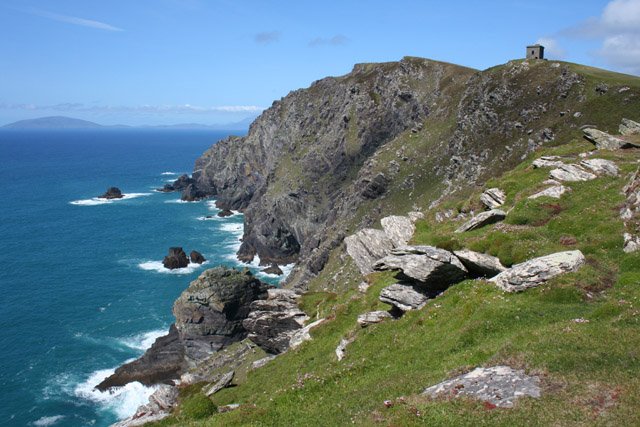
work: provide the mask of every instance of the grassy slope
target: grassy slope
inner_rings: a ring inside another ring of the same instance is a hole
[[[331,320],[312,332],[314,339],[246,376],[239,386],[223,390],[213,397],[214,404],[242,403],[240,410],[197,420],[184,411],[164,421],[162,425],[330,425],[358,424],[409,425],[640,425],[640,254],[622,253],[622,224],[617,214],[623,198],[620,191],[640,157],[640,152],[608,153],[597,156],[616,160],[622,171],[620,178],[602,178],[586,183],[571,184],[573,191],[558,201],[549,199],[527,200],[528,196],[539,190],[549,171],[530,168],[531,160],[547,153],[574,156],[593,147],[577,138],[567,144],[544,148],[509,172],[487,184],[507,190],[506,209],[511,209],[504,226],[491,226],[462,235],[451,234],[460,221],[436,223],[434,210],[419,224],[413,242],[450,248],[467,247],[499,256],[507,265],[560,250],[581,249],[589,261],[578,273],[566,274],[536,289],[519,294],[506,294],[484,281],[468,281],[455,285],[421,311],[408,313],[401,319],[362,329],[355,324],[358,313],[387,307],[376,299],[381,288],[395,281],[389,274],[374,274],[367,278],[373,284],[364,295],[354,290],[360,281],[349,259],[336,252],[316,283],[330,283],[339,271],[342,293],[316,292],[303,296],[302,307],[313,317],[327,317]],[[504,363],[542,375],[545,390],[542,398],[521,400],[512,410],[491,410],[474,401],[429,401],[418,394],[426,387],[474,366]],[[452,195],[437,208],[464,211],[478,207],[479,190],[473,193]],[[341,338],[349,336],[357,338],[347,349],[347,357],[340,363],[333,353]],[[185,403],[197,396],[197,386],[183,392]],[[612,116],[622,115],[624,106],[616,103]],[[394,401],[392,408],[385,408],[384,399]],[[397,206],[394,213],[402,213],[406,206]],[[577,318],[587,319],[589,323],[574,323]],[[613,126],[608,118],[602,128]]]

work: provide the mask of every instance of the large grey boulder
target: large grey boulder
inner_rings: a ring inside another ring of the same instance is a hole
[[[551,167],[556,168],[561,166],[565,164],[565,163],[561,161],[561,157],[557,156],[543,156],[538,159],[534,160],[532,164],[534,168],[540,168]]]
[[[234,377],[235,373],[234,371],[230,371],[222,376],[218,381],[212,384],[205,386],[202,390],[205,395],[209,397],[216,393],[224,388],[228,387],[231,383]]]
[[[616,177],[619,173],[619,169],[615,163],[609,160],[594,158],[596,159],[589,159],[580,161],[580,166],[588,170],[597,175],[604,175]]]
[[[112,425],[112,427],[130,427],[141,426],[147,423],[156,422],[161,420],[169,416],[173,408],[176,406],[179,392],[177,387],[163,384],[158,386],[155,392],[150,396],[147,404],[138,407],[134,415]]]
[[[532,199],[536,199],[542,197],[548,197],[558,199],[563,195],[571,190],[572,188],[561,185],[555,185],[532,195],[527,198]]]
[[[362,314],[358,315],[357,319],[357,323],[363,328],[371,325],[383,322],[384,320],[394,318],[388,311],[373,311]]]
[[[394,246],[393,242],[384,231],[373,229],[363,229],[354,234],[349,236],[344,239],[347,252],[355,262],[358,268],[363,275],[369,274],[373,271],[373,267],[374,262],[388,254]]]
[[[550,177],[556,180],[566,182],[574,182],[587,181],[592,180],[598,177],[594,174],[589,172],[577,165],[573,164],[565,164],[558,168],[554,169],[550,172]]]
[[[403,312],[421,309],[427,302],[429,298],[423,293],[416,289],[414,286],[405,284],[394,284],[387,287],[383,288],[379,297],[380,301],[390,304]]]
[[[381,259],[375,263],[374,268],[379,271],[398,271],[400,278],[418,281],[424,288],[432,290],[445,289],[450,285],[458,282],[464,279],[467,273],[466,269],[459,259],[450,252],[445,250],[429,246],[402,246],[392,250],[391,254]]]
[[[471,274],[480,277],[492,277],[506,270],[507,268],[503,266],[498,258],[490,255],[467,250],[461,250],[452,252],[458,258]]]
[[[512,408],[516,400],[524,396],[539,398],[541,394],[540,381],[539,377],[526,375],[523,370],[516,370],[506,366],[496,366],[487,368],[477,368],[470,372],[432,386],[424,390],[423,394],[435,398],[439,397],[456,398],[462,396],[473,398],[486,402],[501,408]]]
[[[640,123],[634,121],[629,119],[623,118],[619,127],[619,131],[621,135],[627,136],[632,135],[640,135]]]
[[[623,251],[626,253],[632,253],[640,250],[640,236],[636,236],[629,233],[624,233],[623,238]]]
[[[497,208],[501,206],[505,203],[506,197],[505,192],[498,188],[491,188],[484,191],[480,198],[481,202],[489,209],[493,209]]]
[[[409,217],[401,216],[389,216],[381,219],[381,224],[385,233],[395,246],[401,246],[407,244],[415,232],[415,226],[413,221]]]
[[[494,283],[500,288],[508,292],[516,292],[525,290],[532,287],[535,287],[561,274],[576,271],[586,262],[584,255],[578,250],[561,252],[537,258],[518,264],[494,277],[488,280]]]
[[[501,221],[506,217],[506,213],[503,210],[493,209],[488,211],[481,213],[475,216],[458,228],[455,232],[460,233],[480,228],[487,225],[495,223]]]
[[[591,142],[594,143],[597,149],[612,150],[628,148],[640,147],[640,144],[634,143],[598,130],[591,128],[583,129],[584,137]]]

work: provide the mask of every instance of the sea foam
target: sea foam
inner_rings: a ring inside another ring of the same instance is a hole
[[[129,337],[123,338],[120,341],[121,343],[130,348],[143,351],[151,347],[157,338],[161,337],[167,334],[167,328],[163,329],[155,330],[146,332]]]
[[[161,261],[147,261],[139,264],[138,263],[138,267],[146,271],[154,271],[158,273],[169,274],[174,274],[181,275],[190,274],[208,263],[206,260],[203,264],[189,263],[187,267],[174,269],[166,269]]]
[[[45,416],[33,422],[33,425],[39,427],[46,427],[54,425],[54,424],[66,417],[63,415],[57,415],[53,416]]]
[[[100,205],[109,204],[120,201],[132,199],[140,197],[152,195],[152,193],[127,193],[129,194],[124,194],[122,198],[116,199],[106,199],[97,197],[89,199],[77,200],[69,202],[70,204],[80,206],[93,206]]]

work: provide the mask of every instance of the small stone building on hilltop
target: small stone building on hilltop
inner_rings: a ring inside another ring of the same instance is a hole
[[[534,44],[536,45],[527,46],[526,59],[544,59],[544,46],[543,46],[539,44]]]

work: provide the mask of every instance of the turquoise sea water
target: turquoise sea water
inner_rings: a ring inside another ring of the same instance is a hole
[[[194,160],[209,146],[225,135],[214,131],[97,131],[0,131],[0,181],[5,189],[0,210],[0,245],[2,252],[0,275],[0,389],[2,400],[0,407],[0,425],[104,426],[132,413],[153,390],[133,383],[114,393],[98,393],[92,387],[123,362],[138,356],[172,323],[171,308],[174,300],[203,269],[220,264],[239,265],[234,256],[242,231],[242,216],[238,214],[224,219],[216,217],[212,202],[178,203],[179,194],[165,194],[152,191],[178,174],[192,170]],[[207,265],[171,272],[163,269],[160,262],[170,246],[182,246],[186,251],[199,250],[209,260]],[[108,203],[92,199],[110,186],[116,186],[132,197]],[[261,276],[271,282],[277,279]]]

